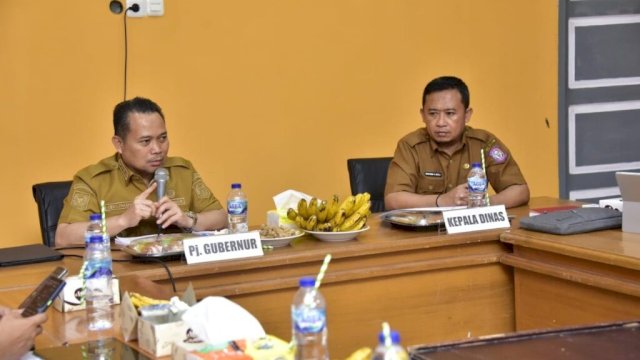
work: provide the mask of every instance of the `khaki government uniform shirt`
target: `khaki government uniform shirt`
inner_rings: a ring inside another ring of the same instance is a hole
[[[439,150],[437,143],[430,138],[426,128],[420,128],[408,134],[399,141],[392,161],[389,167],[385,191],[385,195],[396,192],[403,191],[420,194],[441,194],[449,191],[458,185],[466,183],[471,163],[476,162],[481,162],[481,149],[484,148],[486,170],[488,179],[495,192],[499,192],[512,185],[521,184],[527,184],[517,164],[504,144],[488,131],[472,128],[467,126],[462,138],[463,146],[451,156]]]
[[[74,177],[69,194],[64,201],[64,206],[59,219],[59,223],[87,222],[91,213],[100,213],[100,200],[105,200],[106,216],[110,217],[124,213],[132,204],[135,197],[148,188],[144,179],[130,170],[124,163],[119,154],[115,155],[102,160],[79,171]],[[167,157],[163,165],[169,172],[169,179],[166,185],[166,195],[175,202],[184,211],[193,211],[197,213],[205,211],[223,209],[221,205],[189,161],[180,157]],[[157,226],[155,217],[141,221],[136,227],[123,230],[118,236],[138,236],[157,233]],[[158,201],[155,191],[147,198],[154,201]],[[169,232],[179,231],[178,227],[173,227]]]

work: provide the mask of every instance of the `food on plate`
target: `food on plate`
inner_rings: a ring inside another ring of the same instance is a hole
[[[178,253],[183,251],[183,246],[182,241],[185,235],[181,234],[161,234],[159,237],[153,236],[149,238],[139,239],[133,241],[127,246],[139,254],[146,255],[161,255],[171,253]]]
[[[311,231],[333,232],[350,231],[358,230],[364,227],[368,217],[371,213],[370,208],[371,207],[370,194],[366,192],[347,197],[344,201],[340,202],[339,197],[335,194],[330,202],[321,201],[314,197],[308,202],[304,199],[300,200],[297,205],[297,209],[289,208],[287,212],[287,217],[291,220],[296,222],[297,226],[301,229]]]
[[[259,231],[261,239],[272,239],[288,237],[299,235],[303,233],[297,229],[287,228],[280,225],[276,227],[264,225],[262,225]]]

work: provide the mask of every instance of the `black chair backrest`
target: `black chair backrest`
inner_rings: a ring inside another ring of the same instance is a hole
[[[393,157],[382,157],[380,158],[356,158],[347,160],[351,191],[353,195],[360,193],[367,192],[371,194],[371,212],[381,212],[385,210],[384,203],[384,190],[386,183],[388,168]]]
[[[41,231],[43,244],[51,247],[55,247],[55,235],[60,214],[63,207],[63,201],[69,192],[72,182],[70,181],[64,181],[60,182],[49,182],[36,184],[32,186],[33,195],[38,207],[38,212]]]

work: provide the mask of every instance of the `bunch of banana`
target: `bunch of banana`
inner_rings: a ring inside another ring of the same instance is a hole
[[[132,303],[136,309],[140,309],[140,308],[148,305],[152,305],[169,303],[169,301],[165,300],[160,300],[151,298],[134,292],[130,292],[129,295]]]
[[[371,213],[370,208],[371,204],[370,199],[370,194],[367,192],[349,196],[341,203],[338,196],[335,194],[330,202],[323,201],[313,198],[308,202],[304,199],[300,200],[297,205],[297,209],[289,208],[287,213],[287,217],[296,223],[299,228],[314,231],[334,232],[358,230],[362,228],[366,223],[368,217]]]

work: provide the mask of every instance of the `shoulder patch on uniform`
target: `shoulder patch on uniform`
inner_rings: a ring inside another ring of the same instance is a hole
[[[489,156],[498,164],[504,163],[507,160],[508,156],[499,146],[495,145],[489,151]]]
[[[84,192],[78,191],[74,191],[71,198],[71,206],[79,210],[85,210],[88,208],[88,204],[90,199],[90,195]]]
[[[194,191],[195,193],[197,198],[205,199],[211,196],[211,193],[207,186],[202,182],[199,182],[194,184]]]

